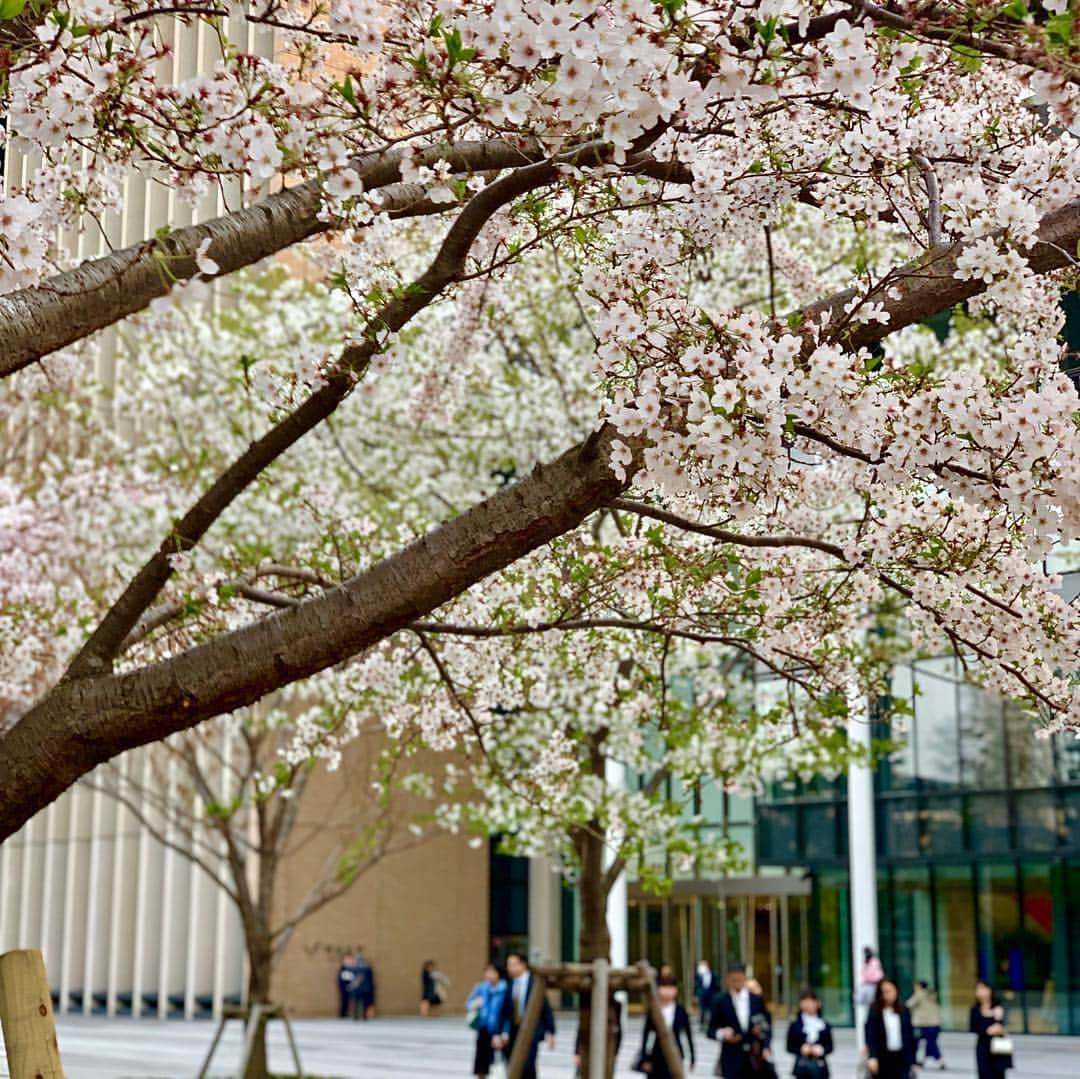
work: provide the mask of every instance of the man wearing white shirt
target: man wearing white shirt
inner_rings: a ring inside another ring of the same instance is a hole
[[[719,1073],[725,1079],[738,1079],[750,1047],[751,1021],[756,1017],[762,1017],[768,1025],[770,1018],[762,997],[750,991],[746,984],[746,967],[740,963],[729,967],[727,975],[727,990],[716,999],[706,1036],[721,1041]],[[767,1028],[763,1037],[767,1055],[770,1035]]]
[[[527,959],[519,953],[511,953],[507,959],[507,970],[511,987],[505,998],[500,1034],[493,1040],[494,1047],[503,1049],[508,1059],[512,1054],[531,994],[536,988]],[[540,1043],[546,1036],[550,1050],[555,1048],[555,1026],[553,1013],[549,1003],[545,998],[542,1006],[540,1019],[532,1036],[532,1041],[521,1079],[537,1079],[537,1056]]]

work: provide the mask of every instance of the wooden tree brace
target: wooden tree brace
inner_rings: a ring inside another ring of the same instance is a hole
[[[11,1079],[64,1079],[57,1040],[49,985],[41,952],[37,950],[19,950],[0,955],[0,1017]]]
[[[532,973],[534,981],[533,988],[527,1003],[525,1013],[520,1024],[507,1070],[508,1079],[521,1079],[526,1062],[532,1049],[536,1029],[540,1020],[548,987],[546,977],[535,968]]]
[[[298,1078],[303,1075],[302,1065],[290,1020],[284,1008],[278,1005],[266,1004],[257,1004],[250,1006],[227,1006],[223,1009],[218,1026],[200,1070],[197,1079],[205,1079],[217,1048],[229,1020],[239,1020],[245,1023],[246,1029],[239,1075],[243,1076],[248,1068],[256,1042],[268,1022],[275,1019],[283,1022]]]
[[[684,1065],[671,1030],[664,1019],[660,1002],[656,989],[655,976],[651,966],[643,959],[638,966],[647,983],[646,1000],[648,1011],[652,1019],[657,1039],[672,1079],[684,1079]]]
[[[608,969],[606,961],[598,960],[597,965],[602,964],[602,971],[591,963],[538,964],[532,968],[535,985],[521,1022],[508,1068],[508,1079],[520,1079],[533,1042],[547,989],[554,988],[576,993],[592,993],[595,1008],[597,982],[602,986],[599,998],[606,1000],[610,992],[625,991],[643,994],[656,1031],[656,1036],[672,1079],[685,1079],[685,1067],[674,1038],[664,1019],[656,988],[654,972],[646,960],[642,960],[635,967]],[[590,1070],[596,1075],[597,1061],[594,1056],[595,1049],[590,1045]]]

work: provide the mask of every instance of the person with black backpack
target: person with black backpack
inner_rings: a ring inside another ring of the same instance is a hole
[[[796,1079],[829,1079],[827,1056],[833,1052],[833,1038],[831,1026],[821,1015],[821,1001],[813,988],[804,988],[799,995],[799,1015],[789,1026],[787,1036],[787,1051],[795,1056],[793,1075]]]

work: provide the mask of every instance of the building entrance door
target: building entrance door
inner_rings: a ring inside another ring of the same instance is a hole
[[[676,882],[670,897],[652,897],[632,887],[629,904],[629,950],[631,959],[646,958],[654,967],[669,964],[680,985],[684,1002],[693,1002],[694,975],[698,960],[707,959],[721,981],[728,964],[741,962],[760,984],[774,1020],[785,1020],[796,1013],[799,988],[808,982],[810,965],[808,924],[811,882],[807,879],[791,877],[759,877],[751,878]]]

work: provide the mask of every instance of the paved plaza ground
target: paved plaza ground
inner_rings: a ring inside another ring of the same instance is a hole
[[[368,1023],[328,1020],[297,1020],[295,1027],[306,1072],[317,1076],[422,1079],[470,1075],[472,1035],[460,1016],[425,1020],[417,1018],[382,1018]],[[171,1021],[64,1017],[58,1020],[60,1045],[67,1079],[194,1079],[213,1034],[213,1024]],[[1017,1065],[1009,1079],[1076,1079],[1080,1074],[1080,1038],[1017,1037]],[[570,1079],[573,1073],[570,1054],[575,1024],[573,1015],[559,1015],[560,1038],[555,1053],[542,1052],[541,1079]],[[971,1079],[974,1075],[973,1038],[962,1034],[946,1034],[943,1039],[950,1079]],[[215,1059],[212,1075],[221,1077],[234,1075],[240,1052],[240,1027],[234,1022]],[[833,1079],[849,1079],[854,1073],[855,1050],[852,1030],[837,1031],[838,1050],[833,1059]],[[271,1065],[277,1072],[290,1073],[291,1062],[282,1030],[271,1031]],[[634,1075],[629,1069],[640,1035],[640,1022],[632,1020],[620,1060],[619,1079]],[[711,1075],[716,1056],[715,1044],[702,1041],[702,1057],[694,1074]],[[790,1075],[791,1058],[781,1052],[778,1071],[783,1079]],[[0,1054],[0,1075],[7,1074]]]

